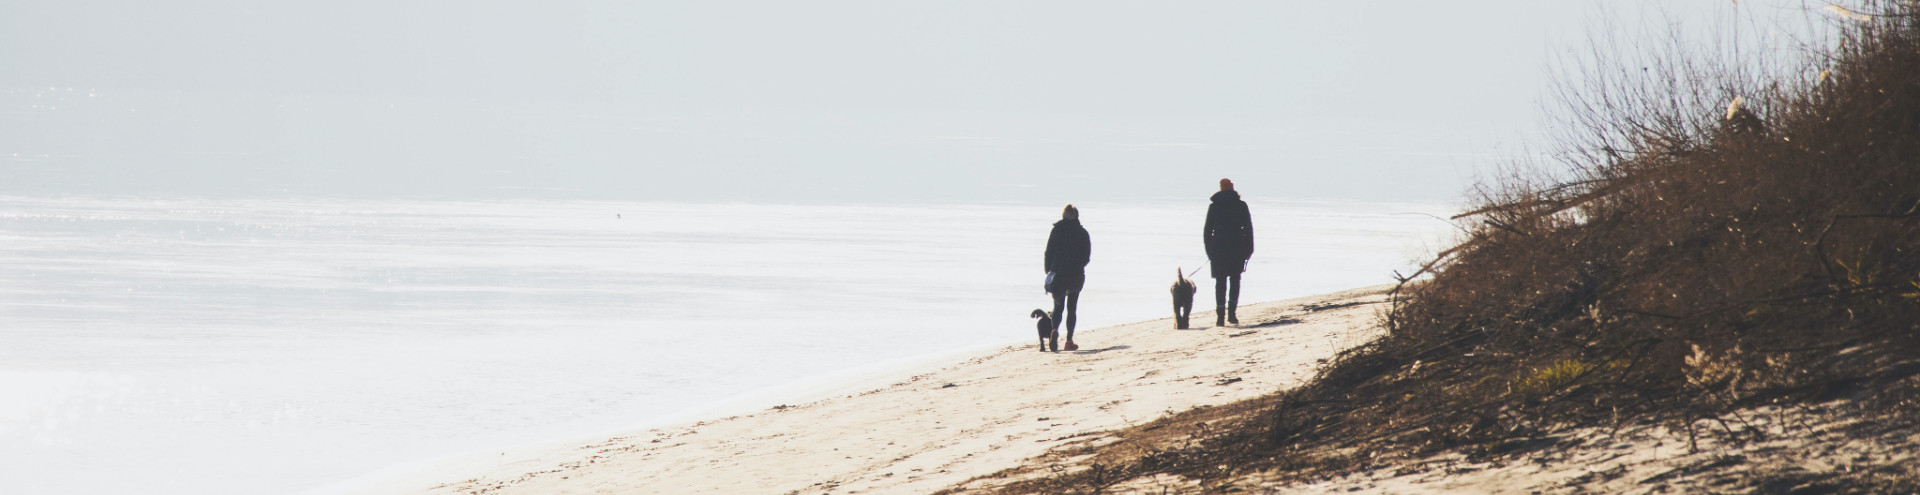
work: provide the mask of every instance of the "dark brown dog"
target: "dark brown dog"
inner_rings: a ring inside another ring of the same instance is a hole
[[[1171,285],[1170,290],[1172,297],[1177,329],[1189,329],[1189,319],[1193,304],[1193,297],[1196,291],[1196,285],[1183,274],[1181,268],[1176,267],[1176,281]]]

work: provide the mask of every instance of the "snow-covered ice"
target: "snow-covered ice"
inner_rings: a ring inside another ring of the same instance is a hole
[[[1026,313],[1050,303],[1041,290],[1040,254],[1059,205],[781,205],[612,202],[0,197],[0,465],[22,467],[0,481],[0,491],[11,493],[292,493],[422,458],[632,426],[751,391],[863,365],[972,346],[1025,342],[1032,329]],[[1265,301],[1383,283],[1450,231],[1435,205],[1253,201],[1260,248],[1245,279],[1243,301]],[[1078,205],[1095,246],[1079,324],[1088,328],[1169,316],[1166,288],[1176,265],[1193,271],[1205,261],[1199,238],[1206,198],[1184,203]],[[1209,310],[1211,282],[1202,272],[1198,309]]]

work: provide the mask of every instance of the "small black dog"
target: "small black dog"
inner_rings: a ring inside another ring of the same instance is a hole
[[[1197,290],[1195,284],[1183,275],[1181,268],[1176,267],[1176,281],[1171,285],[1170,290],[1172,297],[1177,329],[1189,329],[1189,319],[1193,304],[1193,297]]]
[[[1038,319],[1037,326],[1038,336],[1040,340],[1040,351],[1047,352],[1050,346],[1053,352],[1058,352],[1058,337],[1051,318],[1045,310],[1041,309],[1036,309],[1031,313],[1031,317]]]

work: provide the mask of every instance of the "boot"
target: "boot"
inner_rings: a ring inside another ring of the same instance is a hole
[[[1239,323],[1235,314],[1237,307],[1229,307],[1227,310],[1227,319],[1228,323],[1236,325]]]
[[[1215,326],[1218,327],[1226,325],[1225,317],[1226,313],[1226,309],[1223,307],[1216,307],[1216,322]]]

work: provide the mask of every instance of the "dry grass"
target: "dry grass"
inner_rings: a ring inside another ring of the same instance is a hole
[[[1091,493],[1128,479],[1172,475],[1224,492],[1240,473],[1261,472],[1269,480],[1311,480],[1388,461],[1450,451],[1493,458],[1544,447],[1553,432],[1569,427],[1661,422],[1691,429],[1699,418],[1723,418],[1758,405],[1848,400],[1870,411],[1920,411],[1920,210],[1920,9],[1901,1],[1882,5],[1845,30],[1846,41],[1836,51],[1812,54],[1790,77],[1760,78],[1752,68],[1701,63],[1677,51],[1635,67],[1591,67],[1589,84],[1567,85],[1570,119],[1559,152],[1568,170],[1481,188],[1479,207],[1457,217],[1471,234],[1401,286],[1387,320],[1392,336],[1345,353],[1308,385],[1249,403],[1192,411],[1117,433],[1119,441],[1036,460],[1036,466],[1010,471],[1000,490],[1013,493]],[[1913,487],[1914,480],[1876,480],[1874,487]]]

